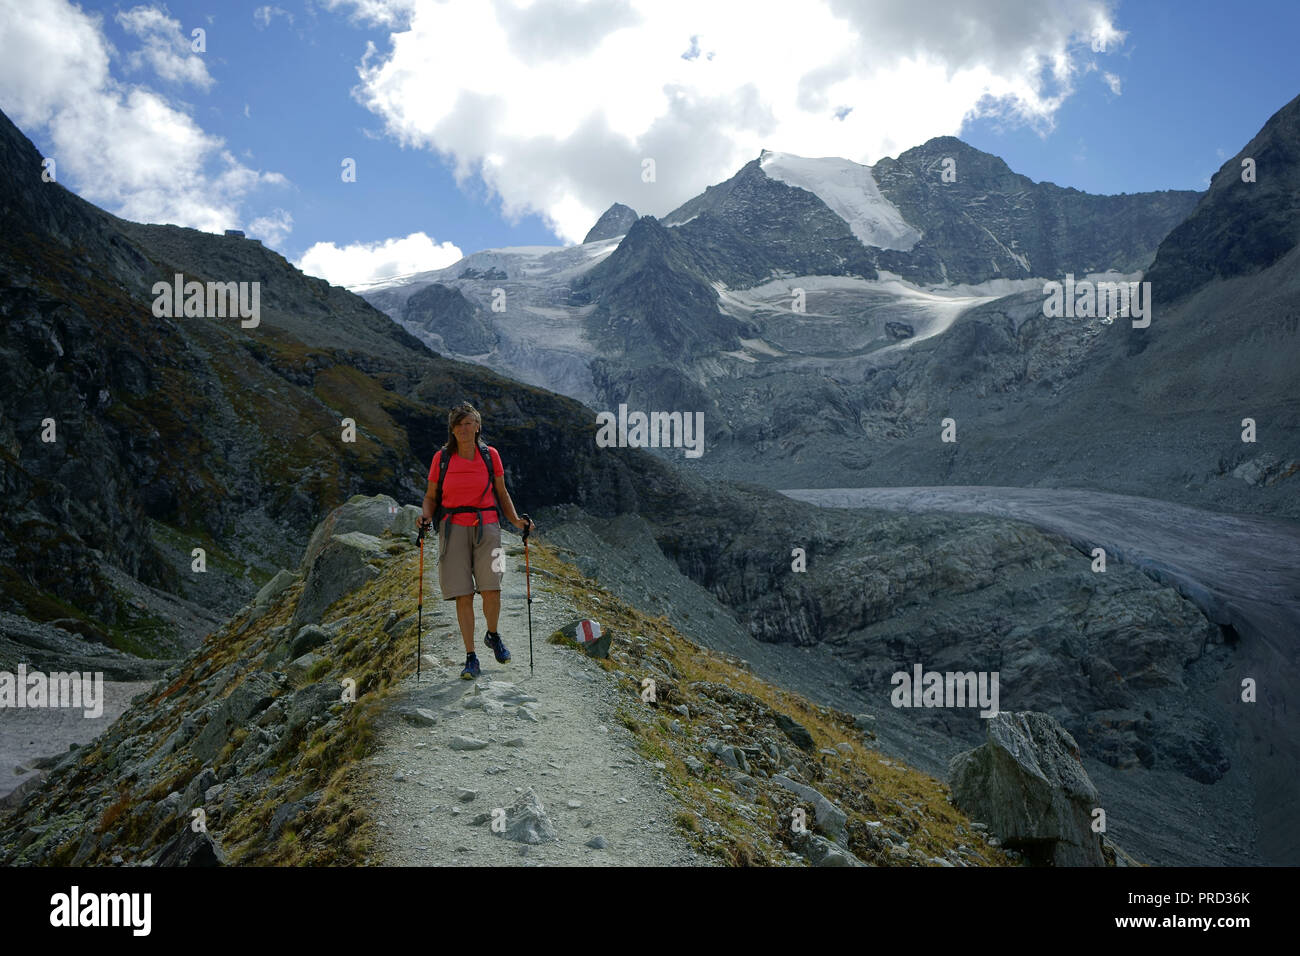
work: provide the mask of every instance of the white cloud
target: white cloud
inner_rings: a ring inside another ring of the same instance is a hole
[[[210,89],[214,81],[208,72],[202,56],[193,52],[189,36],[182,30],[180,22],[170,17],[161,9],[145,6],[137,6],[128,11],[118,13],[116,19],[126,32],[139,38],[143,44],[142,49],[131,52],[125,59],[129,66],[137,70],[149,65],[160,78],[170,82],[191,83],[205,90]]]
[[[253,219],[248,225],[246,230],[247,234],[262,239],[266,245],[274,247],[280,244],[292,230],[293,222],[293,217],[288,211],[277,208],[269,215]]]
[[[354,22],[386,27],[396,26],[405,22],[418,0],[324,0],[325,6],[332,10],[351,9],[350,19]]]
[[[111,75],[110,60],[115,52],[103,34],[102,19],[61,0],[32,4],[17,0],[0,0],[0,106],[20,127],[45,129],[51,156],[57,160],[60,177],[85,198],[125,218],[145,222],[167,222],[214,232],[239,227],[241,205],[255,187],[286,184],[284,176],[256,171],[241,164],[217,137],[207,134],[191,116],[172,105],[165,97],[141,85],[125,86]],[[137,7],[122,16],[128,32],[145,39],[144,54],[158,71],[179,69],[178,78],[199,83],[192,69],[149,53],[157,39],[180,27],[151,8]]]
[[[310,247],[295,265],[305,273],[325,279],[336,286],[354,287],[389,277],[439,269],[453,264],[463,257],[462,251],[451,242],[437,243],[423,232],[415,232],[406,237],[370,243],[354,243],[340,248],[332,242],[319,242]]]
[[[1103,72],[1103,78],[1113,95],[1120,96],[1122,87],[1121,80],[1117,75],[1109,72]]]
[[[742,4],[670,0],[542,0],[517,4],[508,0],[328,0],[330,7],[390,31],[386,50],[369,43],[360,64],[356,98],[383,120],[386,132],[405,146],[429,149],[450,159],[459,180],[480,175],[512,220],[535,211],[564,239],[578,242],[603,210],[616,200],[658,216],[731,174],[765,147],[811,157],[834,155],[869,163],[942,134],[956,135],[971,116],[995,114],[1047,131],[1087,61],[1122,41],[1106,0],[974,0],[957,6],[932,0],[804,0],[793,13],[788,0],[749,0]],[[656,183],[641,182],[642,159],[656,159]]]
[[[291,26],[294,22],[294,16],[291,12],[277,6],[265,5],[254,9],[253,14],[253,20],[260,30],[269,26],[273,19],[278,16],[285,17]]]

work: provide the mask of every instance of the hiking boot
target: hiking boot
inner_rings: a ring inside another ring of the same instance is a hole
[[[471,652],[467,656],[465,665],[460,675],[462,679],[471,680],[476,679],[480,673],[480,665],[475,653]]]
[[[485,643],[493,650],[496,661],[503,664],[508,662],[512,657],[498,633],[492,631],[488,631],[484,639]]]

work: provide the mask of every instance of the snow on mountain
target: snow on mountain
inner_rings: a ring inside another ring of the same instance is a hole
[[[866,246],[909,252],[923,235],[907,222],[897,207],[882,195],[869,167],[834,157],[810,159],[784,153],[765,150],[760,158],[760,166],[766,175],[785,184],[811,192],[848,224],[854,236]]]

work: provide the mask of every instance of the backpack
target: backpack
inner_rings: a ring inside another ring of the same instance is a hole
[[[494,504],[486,507],[460,506],[448,508],[442,505],[442,489],[450,462],[450,454],[445,444],[441,450],[438,481],[436,486],[434,514],[432,520],[434,525],[439,526],[447,516],[462,513],[478,513],[478,523],[480,536],[483,523],[483,513],[488,512],[496,512],[499,524],[502,519],[502,513],[493,496]],[[491,492],[493,488],[493,468],[491,454],[486,444],[480,439],[477,444],[480,456],[486,465],[488,476],[487,488],[484,493]]]

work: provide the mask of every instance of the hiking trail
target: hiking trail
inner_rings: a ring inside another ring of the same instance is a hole
[[[611,676],[584,655],[546,640],[556,629],[583,615],[545,585],[545,572],[532,571],[534,673],[530,676],[523,546],[507,545],[499,630],[513,658],[499,665],[483,641],[484,624],[477,596],[475,645],[483,672],[475,682],[459,678],[465,655],[452,603],[443,601],[437,590],[436,548],[426,553],[422,676],[405,678],[379,726],[375,751],[368,759],[364,790],[378,826],[376,851],[386,865],[545,866],[564,865],[717,865],[699,853],[674,829],[673,818],[683,807],[668,793],[663,772],[635,752],[632,734],[617,719],[615,707],[620,695]],[[515,839],[517,823],[549,836],[533,812],[514,809],[531,788],[556,838],[533,844]],[[495,810],[505,810],[511,835],[492,831]]]

